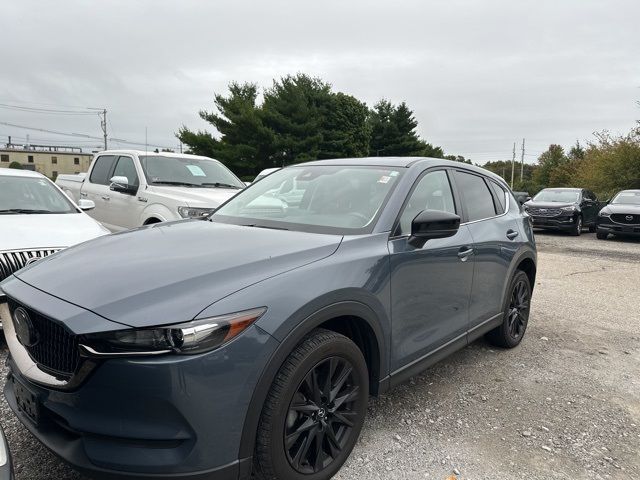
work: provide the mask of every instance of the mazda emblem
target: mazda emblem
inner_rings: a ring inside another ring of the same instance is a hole
[[[632,221],[633,220],[633,216],[632,215],[628,215],[624,218],[628,221]]]
[[[15,309],[13,314],[14,324],[16,335],[19,342],[26,347],[33,347],[39,342],[38,334],[26,310],[22,306]]]

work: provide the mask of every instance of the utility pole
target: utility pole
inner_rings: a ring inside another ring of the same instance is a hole
[[[101,127],[103,132],[104,140],[104,150],[108,150],[107,139],[107,110],[103,108],[102,112]]]
[[[525,151],[525,141],[524,137],[522,143],[521,162],[521,167],[520,178],[521,184],[523,181],[524,161]]]
[[[511,181],[511,187],[513,190],[514,180],[515,163],[516,149],[516,144],[514,141],[513,150],[512,164]]]

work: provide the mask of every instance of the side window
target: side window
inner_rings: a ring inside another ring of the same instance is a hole
[[[492,217],[496,215],[496,211],[491,193],[484,179],[480,176],[459,171],[456,171],[456,183],[462,194],[465,207],[468,217],[468,221],[474,221]]]
[[[112,176],[122,176],[127,177],[129,185],[137,186],[139,185],[139,181],[134,162],[132,158],[124,156],[120,156],[119,158]]]
[[[105,155],[97,158],[93,167],[89,180],[92,183],[96,184],[109,185],[109,174],[112,168],[115,161],[115,156],[109,155]]]
[[[496,201],[496,210],[498,214],[504,213],[506,209],[506,193],[504,189],[499,185],[495,182],[489,179],[489,184],[494,193],[494,197]]]
[[[452,213],[456,213],[454,200],[447,174],[444,170],[429,172],[421,178],[411,194],[402,214],[400,218],[398,235],[403,235],[411,233],[411,222],[420,212],[427,209],[444,211]]]

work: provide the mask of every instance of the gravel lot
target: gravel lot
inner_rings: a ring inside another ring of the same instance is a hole
[[[562,234],[539,233],[539,270],[528,332],[521,346],[511,351],[495,350],[481,340],[369,404],[369,415],[359,444],[337,479],[553,479],[640,479],[640,261],[640,242],[611,240],[604,242],[587,233],[578,238]],[[0,402],[0,415],[14,455],[18,480],[55,479],[82,479],[36,442],[17,421],[2,398]],[[1,365],[7,353],[0,352]]]

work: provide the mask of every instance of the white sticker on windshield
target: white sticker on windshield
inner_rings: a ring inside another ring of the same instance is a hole
[[[189,170],[193,176],[204,177],[206,177],[206,173],[202,170],[202,168],[196,165],[186,165],[186,166]]]
[[[382,183],[385,184],[389,182],[391,178],[390,176],[382,176],[378,181],[378,183]]]

